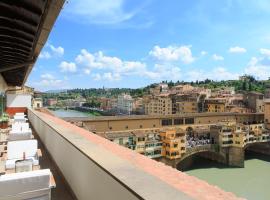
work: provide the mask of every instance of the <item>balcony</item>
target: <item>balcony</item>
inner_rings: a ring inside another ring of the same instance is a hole
[[[60,119],[37,111],[28,110],[28,118],[43,144],[54,161],[57,167],[63,175],[70,189],[77,199],[87,200],[90,199],[147,199],[152,200],[161,199],[201,199],[199,200],[209,199],[209,195],[213,199],[238,199],[234,194],[225,192],[218,188],[196,178],[187,175],[163,164],[150,159],[131,150],[125,148]],[[56,186],[61,187],[61,183]]]

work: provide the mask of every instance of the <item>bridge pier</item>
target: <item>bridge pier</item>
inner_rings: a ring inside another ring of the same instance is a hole
[[[239,167],[243,168],[244,167],[245,153],[245,152],[244,148],[236,147],[229,147],[227,150],[226,159],[227,157],[227,164],[230,166],[235,167]]]

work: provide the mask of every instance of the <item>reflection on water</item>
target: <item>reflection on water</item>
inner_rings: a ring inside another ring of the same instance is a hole
[[[58,109],[60,110],[50,111],[52,112],[58,117],[89,117],[94,116],[89,113],[86,113],[73,110],[68,110]]]
[[[238,196],[246,198],[249,200],[270,200],[270,191],[269,187],[270,181],[270,157],[255,153],[246,153],[245,168],[228,168],[227,166],[215,162],[200,158],[196,159],[193,166],[190,170],[186,171],[187,174],[195,176],[201,179],[205,180],[211,184],[218,186],[226,191],[229,191],[234,193]]]

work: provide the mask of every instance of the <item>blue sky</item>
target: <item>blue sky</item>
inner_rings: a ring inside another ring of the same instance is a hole
[[[43,91],[52,89],[107,87],[125,87],[138,88],[154,82],[159,82],[163,80],[176,80],[194,81],[209,78],[215,80],[237,79],[241,74],[250,74],[259,79],[268,79],[270,75],[270,0],[264,0],[172,0],[166,1],[159,0],[70,0],[64,7],[36,64],[26,84]]]

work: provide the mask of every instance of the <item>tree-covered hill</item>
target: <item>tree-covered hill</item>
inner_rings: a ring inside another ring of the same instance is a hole
[[[61,92],[53,93],[49,92],[43,95],[46,98],[56,98],[60,100],[71,99],[75,99],[79,97],[84,97],[82,98],[90,99],[98,97],[110,97],[108,98],[116,97],[123,93],[127,93],[134,97],[141,97],[144,95],[149,94],[150,89],[158,85],[158,83],[154,83],[143,88],[134,89],[128,88],[98,88],[82,89],[76,88],[78,89],[72,89]],[[236,92],[253,91],[264,93],[265,89],[270,86],[270,80],[257,80],[252,76],[247,75],[241,80],[233,80],[219,81],[215,81],[208,79],[201,81],[195,81],[189,82],[179,81],[175,82],[171,81],[163,81],[163,83],[167,83],[170,88],[177,85],[184,84],[190,84],[193,86],[202,87],[212,89],[228,87],[235,87]]]

